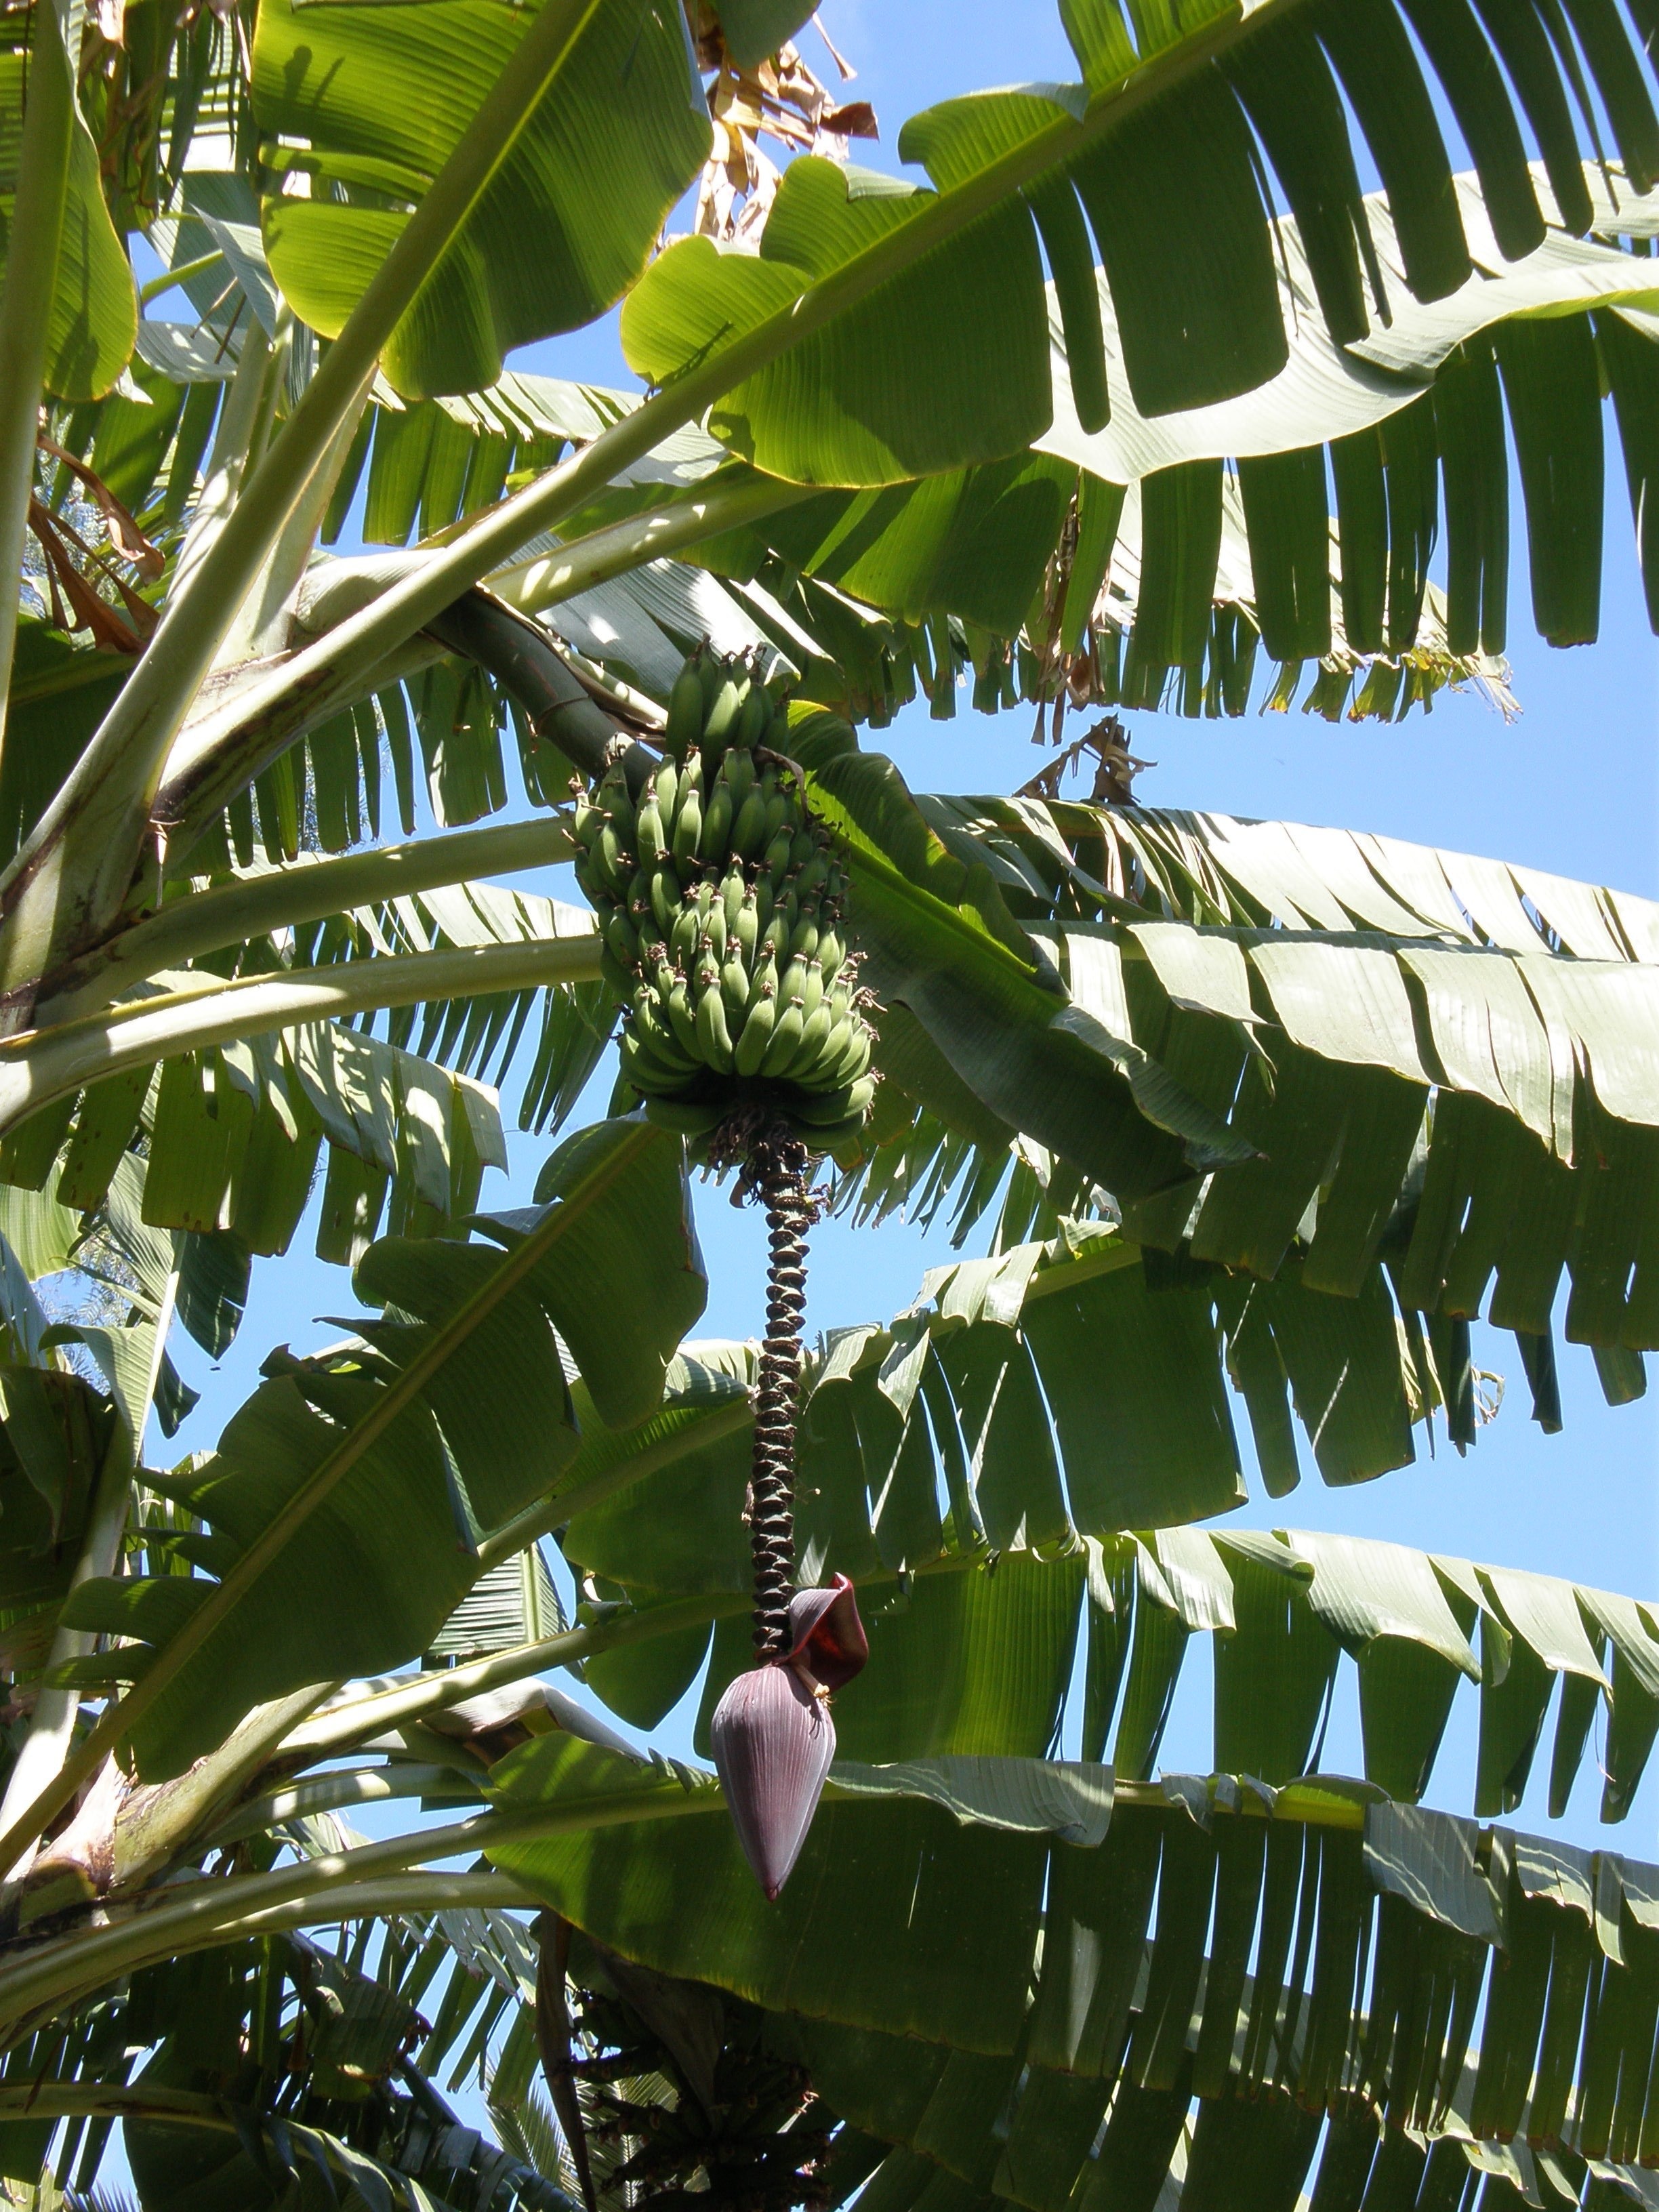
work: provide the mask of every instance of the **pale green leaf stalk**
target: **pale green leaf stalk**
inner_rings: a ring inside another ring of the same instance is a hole
[[[38,1951],[0,1969],[0,2021],[12,2021],[45,2003],[56,2007],[149,1963],[217,1945],[229,1936],[415,1908],[402,1884],[416,1867],[499,1845],[649,1819],[720,1811],[725,1802],[717,1786],[669,1790],[653,1774],[639,1790],[532,1809],[488,1813],[258,1875],[194,1884],[177,1904],[158,1905],[133,1919],[43,1945]]]
[[[54,981],[52,998],[42,1003],[41,1042],[58,1025],[107,1006],[149,977],[217,951],[336,914],[478,878],[496,877],[568,861],[575,851],[567,815],[559,812],[325,860],[305,854],[283,866],[173,899]]]
[[[176,565],[171,589],[176,599],[202,567],[234,510],[242,486],[269,439],[281,382],[280,366],[262,326],[254,319],[243,339],[235,372],[222,404],[202,493],[196,504]]]
[[[236,793],[293,742],[346,702],[377,687],[386,663],[376,644],[340,655],[338,626],[374,613],[392,590],[416,586],[442,552],[331,563],[313,588],[300,592],[299,624],[315,641],[276,669],[262,672],[184,730],[168,760],[155,812],[184,851]],[[813,496],[816,488],[750,475],[712,484],[696,496],[637,516],[488,576],[490,595],[523,614],[536,613],[710,537],[753,523]],[[447,589],[422,617],[429,620],[458,594]]]
[[[176,988],[48,1030],[26,1032],[0,1042],[0,1134],[52,1100],[128,1068],[250,1036],[404,1005],[598,979],[601,939],[596,932],[545,942],[526,941],[370,959],[224,982],[206,970],[187,974]]]
[[[74,116],[73,88],[59,0],[43,0],[37,8],[19,170],[3,281],[0,283],[0,565],[6,583],[0,593],[0,743],[3,742],[29,502],[33,489],[37,428],[69,173]]]
[[[134,1784],[112,1757],[88,1790],[69,1826],[39,1850],[22,1887],[19,1910],[20,1925],[33,1924],[59,1911],[85,1906],[112,1888],[131,1889],[157,1872],[201,1830],[210,1826],[266,1762],[284,1733],[339,1686],[324,1682],[255,1709],[216,1748],[174,1779],[158,1784]]]
[[[215,656],[215,669],[223,669],[278,653],[286,646],[291,615],[325,515],[370,392],[366,382],[342,419],[331,441],[284,525],[253,585]],[[293,324],[283,310],[289,326],[275,357],[281,363],[293,345]]]
[[[283,1765],[302,1767],[327,1759],[469,1698],[560,1666],[573,1666],[591,1655],[749,1611],[747,1593],[682,1598],[495,1653],[457,1666],[386,1682],[321,1711],[297,1726],[279,1747]]]

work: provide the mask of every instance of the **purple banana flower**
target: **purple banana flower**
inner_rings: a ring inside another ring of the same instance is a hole
[[[775,1901],[795,1863],[811,1821],[835,1752],[836,1735],[828,1708],[830,1692],[853,1679],[867,1659],[868,1647],[849,1579],[837,1575],[831,1588],[797,1592],[789,1606],[790,1648],[733,1680],[717,1705],[711,1728],[713,1754],[743,1850],[769,1900]]]
[[[788,1612],[789,1663],[811,1676],[813,1683],[833,1693],[856,1676],[869,1659],[869,1644],[857,1607],[853,1582],[846,1576],[836,1574],[830,1587],[798,1590],[790,1601]]]

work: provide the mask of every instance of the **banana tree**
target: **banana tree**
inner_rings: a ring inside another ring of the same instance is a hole
[[[1651,599],[1653,116],[1643,9],[1392,6],[1066,13],[1083,82],[953,101],[906,126],[916,190],[814,155],[788,165],[745,251],[658,235],[711,148],[703,76],[762,68],[798,9],[616,5],[171,11],[148,0],[120,22],[47,8],[9,27],[0,483],[6,552],[0,1078],[7,1218],[8,1655],[21,1739],[2,1811],[9,2166],[89,2185],[117,2118],[145,2202],[496,2201],[728,2178],[734,2094],[783,2202],[967,2191],[1033,2207],[1178,2190],[1321,2203],[1642,2193],[1655,2009],[1653,1871],[1419,1810],[1459,1678],[1480,1684],[1480,1816],[1520,1804],[1559,1674],[1551,1802],[1565,1800],[1601,1705],[1610,1818],[1627,1808],[1659,1716],[1659,1634],[1639,1602],[1479,1564],[1200,1529],[1243,1492],[1230,1393],[1242,1398],[1266,1484],[1360,1480],[1407,1463],[1425,1425],[1467,1449],[1480,1423],[1470,1321],[1514,1328],[1544,1426],[1560,1425],[1551,1338],[1557,1285],[1614,1402],[1637,1395],[1654,1332],[1654,909],[1622,894],[1344,834],[1019,799],[928,802],[854,735],[910,696],[1036,705],[1057,742],[1068,705],[1243,712],[1260,657],[1322,713],[1395,714],[1462,679],[1504,693],[1505,418],[1521,463],[1536,627],[1561,645],[1595,635],[1608,392]],[[752,1354],[690,1342],[702,1294],[678,1144],[625,1110],[555,1153],[526,1212],[479,1214],[483,1169],[504,1160],[492,1088],[537,1030],[522,1121],[557,1122],[601,1056],[615,1012],[592,917],[494,880],[574,856],[564,780],[653,773],[683,655],[705,640],[766,672],[878,1008],[875,1117],[836,1140],[847,1207],[954,1204],[962,1234],[1000,1203],[991,1255],[944,1268],[907,1315],[831,1337],[805,1372],[797,1573],[859,1578],[872,1656],[837,1702],[843,1759],[782,1900],[763,1904],[705,1775],[635,1759],[548,1670],[648,1728],[703,1674],[707,1715],[744,1661]],[[166,1324],[222,1349],[256,1257],[288,1248],[328,1144],[319,1246],[352,1265],[362,1311],[343,1345],[279,1354],[210,1460],[162,1473],[141,1449],[182,1407]],[[616,301],[641,397],[513,375],[512,349],[588,323]],[[1192,1632],[1217,1637],[1216,1778],[1149,1778]],[[54,1332],[27,1286],[76,1255],[111,1279],[125,1321]],[[1306,1782],[1342,1653],[1358,1668],[1366,1778]],[[481,2148],[430,2075],[453,2052],[489,2075],[504,2147]],[[141,230],[197,326],[141,318],[124,241]],[[340,1814],[390,1799],[457,1817],[358,1844]],[[1081,1762],[1048,1758],[1085,1626]],[[537,1547],[556,1529],[585,1595],[560,1622]],[[1437,97],[1474,166],[1454,174]],[[560,2127],[531,2100],[537,2050]]]

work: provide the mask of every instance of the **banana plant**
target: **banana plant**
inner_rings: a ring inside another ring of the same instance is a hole
[[[143,2203],[472,2203],[728,2185],[729,2083],[765,2111],[777,2202],[1229,2203],[1341,2204],[1640,2197],[1653,2146],[1656,1870],[1421,1808],[1459,1680],[1480,1684],[1479,1819],[1521,1806],[1559,1676],[1549,1797],[1565,1802],[1601,1711],[1608,1818],[1628,1810],[1659,1716],[1659,1626],[1639,1601],[1480,1562],[1201,1528],[1243,1496],[1237,1398],[1268,1492],[1386,1475],[1439,1431],[1467,1449],[1493,1409],[1472,1321],[1513,1329],[1541,1425],[1557,1427],[1556,1293],[1614,1403],[1638,1395],[1656,1332],[1655,909],[1621,893],[1361,836],[1021,797],[930,801],[857,737],[909,697],[1035,707],[1057,747],[1067,710],[1118,704],[1242,714],[1256,679],[1323,714],[1398,714],[1454,681],[1506,698],[1507,435],[1519,458],[1535,628],[1563,646],[1595,635],[1610,407],[1652,609],[1654,116],[1645,3],[1063,9],[1081,81],[953,100],[905,126],[914,187],[811,151],[788,164],[743,237],[659,238],[709,155],[729,73],[782,84],[789,4],[184,8],[9,19],[1,349],[0,1108],[9,1778],[0,1815],[0,2154],[31,2188],[90,2188],[117,2119]],[[617,1008],[595,916],[495,880],[574,859],[592,793],[661,776],[677,672],[696,647],[744,655],[778,704],[808,838],[833,854],[876,1020],[872,1119],[831,1132],[844,1207],[951,1204],[963,1235],[999,1206],[992,1252],[939,1268],[906,1315],[833,1334],[781,1383],[746,1348],[696,1340],[702,1286],[678,1139],[631,1111],[643,1085],[551,1156],[524,1211],[479,1210],[502,1146],[494,1088],[528,1051],[522,1123],[557,1126],[604,1053]],[[756,1888],[711,1777],[634,1753],[551,1670],[647,1729],[702,1675],[702,1741],[743,1663],[753,1585],[744,1469],[799,1402],[798,1584],[861,1591],[871,1660],[836,1695],[841,1756],[781,1897]],[[361,1309],[343,1343],[277,1353],[211,1455],[167,1472],[141,1460],[146,1408],[182,1410],[167,1317],[216,1352],[303,1214],[326,1146],[319,1249],[350,1266]],[[1169,1704],[1193,1633],[1216,1639],[1216,1775],[1153,1778]],[[515,375],[514,349],[589,325],[618,301],[633,392]],[[1320,1778],[1322,1720],[1345,1653],[1358,1673],[1365,1777]],[[125,1316],[50,1328],[29,1285],[71,1259]],[[501,2116],[489,2148],[431,2077],[458,2049]],[[399,1802],[444,1817],[368,1842],[342,1815]],[[1085,1636],[1079,1761],[1051,1757]],[[582,1596],[565,1623],[539,1546],[556,1532]],[[143,316],[158,283],[191,299],[195,327]],[[138,299],[127,241],[141,233],[162,270]]]

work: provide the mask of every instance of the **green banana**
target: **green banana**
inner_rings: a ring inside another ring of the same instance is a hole
[[[703,1060],[689,986],[682,977],[677,981],[667,1000],[667,1010],[672,1033],[685,1053],[701,1066]]]
[[[727,872],[721,886],[721,898],[728,942],[736,935],[738,921],[744,909],[748,887],[741,868],[734,866]]]
[[[807,1085],[823,1056],[834,1030],[834,1019],[827,1006],[822,1003],[809,1012],[803,1008],[805,1016],[799,1044],[789,1065],[776,1071],[781,1079]]]
[[[723,1105],[653,1098],[646,1105],[647,1118],[673,1133],[693,1140],[710,1134],[719,1127],[726,1110]]]
[[[673,960],[683,968],[688,966],[696,951],[701,933],[701,924],[695,904],[683,903],[674,921],[669,939],[669,950]]]
[[[734,810],[739,809],[756,786],[757,772],[753,753],[744,743],[726,752],[721,765],[721,773],[731,791]]]
[[[623,845],[614,822],[608,819],[601,828],[593,852],[599,881],[613,897],[623,897],[633,872],[633,858]]]
[[[672,823],[677,805],[680,774],[674,761],[669,758],[665,760],[657,771],[653,787],[653,793],[661,820],[665,825]]]
[[[635,848],[641,862],[653,861],[659,859],[665,848],[663,818],[653,787],[649,786],[636,815]]]
[[[665,735],[669,750],[683,757],[701,738],[704,708],[703,681],[699,656],[695,655],[684,665],[671,690]]]
[[[632,844],[635,824],[635,810],[625,773],[619,759],[608,768],[599,787],[599,802],[607,811],[621,841],[626,845]]]
[[[751,1014],[763,998],[775,1000],[779,980],[775,960],[769,950],[753,970],[746,1002],[746,1013]]]
[[[680,907],[681,891],[678,878],[668,862],[663,861],[653,872],[651,880],[651,902],[653,916],[665,939],[671,938],[676,916]]]
[[[672,1056],[658,1050],[653,1033],[647,1035],[637,1006],[619,1040],[619,1062],[623,1074],[641,1089],[649,1085],[662,1092],[684,1090],[690,1073],[676,1048]]]
[[[772,1034],[758,1072],[764,1076],[775,1076],[788,1065],[798,1048],[804,1024],[804,1018],[799,1000],[784,1000],[780,997],[781,1011],[776,1018]]]
[[[763,787],[757,784],[751,787],[744,797],[733,819],[730,840],[731,850],[734,855],[745,860],[754,859],[761,850],[768,802]]]
[[[874,1088],[869,1072],[872,1033],[857,1008],[856,975],[839,921],[846,878],[823,828],[809,817],[798,776],[787,764],[790,724],[745,656],[727,659],[703,646],[684,663],[670,696],[665,756],[634,795],[621,760],[610,763],[595,792],[579,798],[574,814],[578,878],[594,908],[601,936],[601,969],[626,1010],[620,1058],[622,1079],[663,1121],[696,1142],[718,1126],[736,1101],[722,1078],[754,1085],[817,1151],[855,1141]]]
[[[844,1164],[854,1164],[858,1153],[851,1153],[850,1160],[845,1157],[855,1142],[864,1137],[866,1115],[861,1112],[827,1128],[813,1127],[806,1138],[809,1152],[814,1154],[831,1154]]]
[[[776,1021],[776,1003],[775,993],[769,990],[748,1006],[734,1050],[735,1070],[738,1075],[747,1077],[758,1073]]]
[[[750,750],[760,742],[770,723],[772,711],[770,697],[760,684],[753,683],[744,701],[737,735],[737,742],[741,747]]]
[[[702,732],[705,770],[735,735],[745,697],[736,682],[729,676],[721,684],[706,714]]]
[[[723,866],[729,854],[732,813],[732,803],[729,786],[718,781],[704,811],[698,848],[703,861]]]
[[[700,791],[694,786],[682,793],[677,810],[670,849],[675,862],[694,863],[700,850],[702,813]]]
[[[631,972],[623,967],[608,948],[602,944],[599,957],[601,975],[618,999],[625,1001],[633,985],[635,979]]]
[[[817,953],[819,939],[819,909],[816,902],[806,902],[800,906],[795,927],[792,933],[790,949],[793,957],[809,958]]]
[[[855,1021],[851,1026],[848,1040],[837,1060],[826,1064],[823,1072],[824,1082],[832,1088],[854,1081],[864,1075],[870,1064],[872,1037],[861,1021]]]
[[[752,962],[759,936],[757,901],[753,886],[745,884],[736,916],[732,915],[728,906],[728,934],[738,944],[746,962]]]
[[[623,969],[637,965],[640,957],[640,945],[636,933],[621,908],[614,908],[605,920],[603,932],[606,945]]]
[[[639,1090],[668,1096],[684,1088],[690,1069],[682,1060],[668,1060],[635,1030],[624,1034],[619,1052],[620,1068],[625,1079]]]
[[[721,994],[718,971],[710,971],[706,963],[699,972],[696,1024],[700,1050],[706,1062],[719,1073],[733,1073],[734,1055]]]
[[[874,1079],[866,1076],[854,1084],[810,1097],[792,1109],[796,1118],[812,1127],[825,1127],[855,1115],[862,1115],[874,1097]]]

